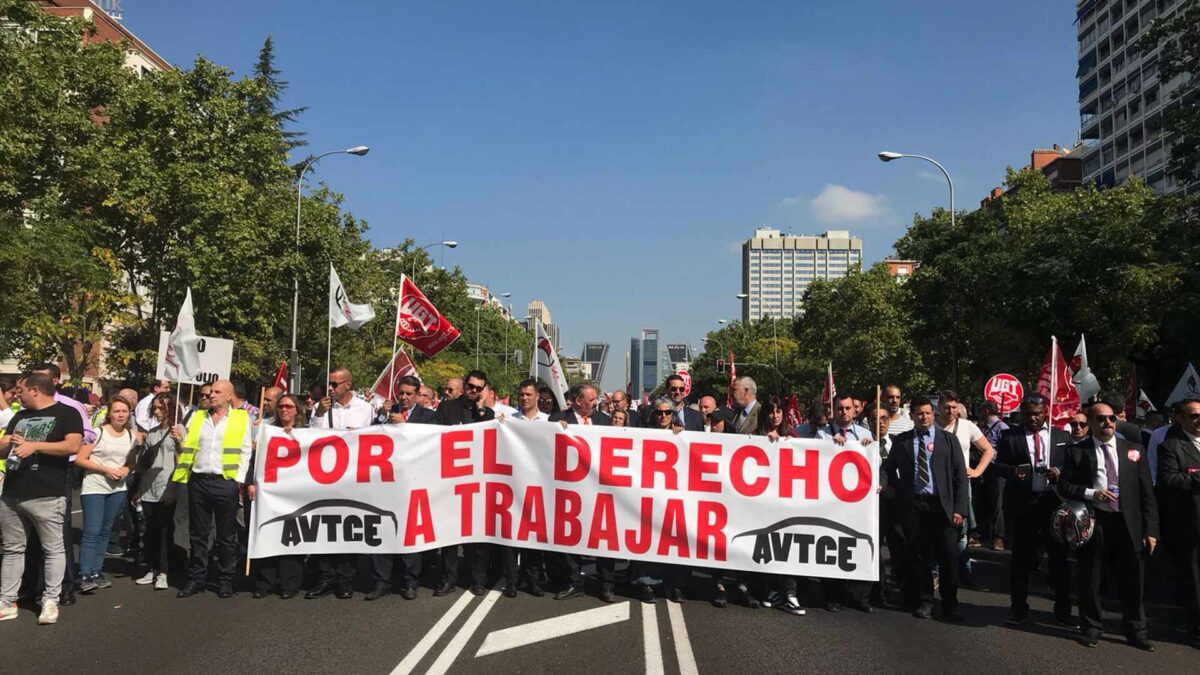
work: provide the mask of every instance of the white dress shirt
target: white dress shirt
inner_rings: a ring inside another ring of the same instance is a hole
[[[1116,455],[1116,436],[1111,440],[1105,443],[1094,437],[1092,439],[1094,446],[1094,456],[1096,463],[1096,470],[1093,480],[1093,488],[1085,489],[1084,498],[1093,501],[1096,490],[1108,490],[1110,485],[1119,485],[1119,475],[1108,477],[1105,452],[1111,447],[1114,458],[1114,473],[1119,473],[1119,459]],[[1112,506],[1105,502],[1103,506],[1111,511]]]
[[[1050,467],[1050,430],[1044,426],[1038,433],[1041,450],[1041,463],[1038,462],[1034,444],[1034,436],[1033,432],[1025,431],[1025,441],[1031,466],[1035,468],[1039,466]],[[1036,494],[1050,489],[1049,483],[1044,474],[1038,473],[1035,469],[1032,473],[1032,489]]]
[[[223,445],[225,430],[229,417],[228,412],[216,423],[210,411],[205,417],[199,433],[198,448],[196,449],[192,473],[221,475],[223,471]],[[247,424],[241,446],[239,465],[236,481],[244,484],[252,452],[252,425]]]
[[[331,428],[337,430],[350,430],[364,428],[371,425],[374,417],[374,412],[370,404],[365,399],[353,394],[350,402],[344,406],[338,401],[333,401],[332,412],[333,425],[330,425],[330,411],[317,415],[315,407],[309,426],[316,428]]]
[[[531,417],[526,416],[523,411],[518,410],[510,416],[513,418],[518,419],[536,421],[548,421],[549,417],[547,414],[535,408],[535,415]]]

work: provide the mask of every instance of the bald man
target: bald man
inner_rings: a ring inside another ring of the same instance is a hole
[[[283,394],[283,390],[279,387],[271,386],[265,390],[263,398],[263,405],[261,419],[268,424],[273,424],[276,416],[276,404],[279,398]]]
[[[186,485],[189,520],[190,555],[186,582],[176,597],[186,598],[203,592],[208,574],[210,534],[214,520],[216,524],[215,543],[218,561],[218,597],[227,598],[234,596],[233,583],[237,560],[238,512],[239,495],[250,463],[252,443],[252,425],[247,411],[230,407],[234,392],[232,382],[218,379],[212,386],[210,410],[195,410],[185,426],[175,424],[170,435],[182,446],[171,480]]]

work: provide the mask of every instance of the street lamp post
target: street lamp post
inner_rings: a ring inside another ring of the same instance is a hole
[[[950,175],[944,167],[937,161],[927,156],[912,154],[908,154],[885,151],[878,153],[879,159],[885,163],[902,158],[914,158],[927,161],[933,164],[942,172],[948,183],[949,188],[951,224],[953,228],[956,222],[954,199],[954,186]]]
[[[430,248],[438,246],[444,246],[452,249],[458,247],[458,242],[451,240],[445,240],[425,245],[417,248],[414,251],[414,255],[412,267],[412,273],[410,276],[415,284],[417,268],[416,270],[418,256],[415,253],[418,251],[427,250]]]
[[[508,361],[509,362],[508,350],[509,344],[509,317],[505,317],[504,324],[504,329],[505,345],[504,349],[505,355],[505,374],[508,375],[509,369]],[[500,295],[501,298],[507,298],[511,296],[511,292],[502,292]]]
[[[476,351],[475,360],[475,368],[477,371],[480,367],[480,321],[482,305],[475,306],[477,317]]]
[[[347,154],[357,156],[366,155],[369,151],[369,146],[355,146],[350,148],[327,152],[308,159],[303,165],[297,180],[297,197],[295,243],[295,249],[298,255],[300,247],[300,236],[302,193],[304,175],[313,164],[324,157],[336,154]],[[294,291],[290,360],[291,391],[299,392],[301,384],[300,379],[297,346],[298,311],[299,289],[298,270],[294,274]]]

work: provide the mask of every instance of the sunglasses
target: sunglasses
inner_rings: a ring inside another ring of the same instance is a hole
[[[686,391],[685,387],[680,386],[678,387],[670,387],[669,390],[671,392],[682,392]]]
[[[1093,416],[1097,421],[1104,422],[1116,422],[1119,418],[1115,415],[1107,415],[1097,414]]]
[[[281,410],[287,409],[291,409],[293,410],[297,408],[297,406],[293,404],[289,403],[286,403],[277,405],[277,408]]]
[[[209,394],[203,393],[199,393],[199,398],[203,399],[207,399],[211,397],[211,395]]]
[[[652,413],[657,416],[669,416],[673,414],[673,411],[667,410],[656,410]]]
[[[1022,399],[1022,404],[1026,404],[1043,405],[1047,403],[1047,399],[1040,395],[1030,395]]]
[[[1069,424],[1073,427],[1082,427],[1087,426],[1087,421],[1080,421],[1072,420]]]
[[[329,385],[334,388],[339,387],[347,383],[349,381],[334,381],[330,380]]]
[[[465,386],[465,390],[475,392],[482,392],[486,385],[483,386],[468,384]]]

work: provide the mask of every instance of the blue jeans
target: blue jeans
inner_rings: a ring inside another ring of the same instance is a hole
[[[112,527],[125,502],[126,496],[125,490],[108,494],[85,494],[80,497],[83,510],[83,527],[80,551],[80,569],[81,577],[97,576],[101,571]]]

